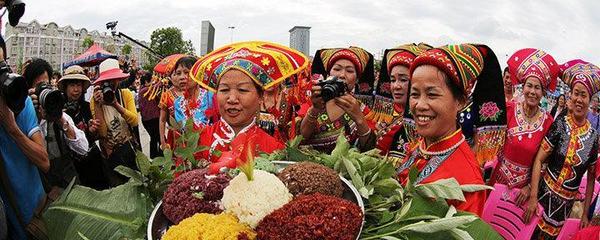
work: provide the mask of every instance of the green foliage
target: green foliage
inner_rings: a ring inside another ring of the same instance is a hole
[[[94,41],[91,36],[86,36],[83,41],[82,43],[82,47],[86,49],[87,49],[93,45],[94,43]]]
[[[132,46],[128,44],[124,44],[124,45],[121,50],[121,54],[123,55],[127,55],[131,54],[132,50]]]
[[[448,205],[447,200],[464,200],[463,191],[468,192],[483,190],[490,187],[479,185],[459,185],[455,179],[443,179],[427,184],[413,184],[418,176],[417,168],[410,168],[408,183],[404,189],[395,178],[396,173],[393,164],[385,158],[380,156],[378,150],[361,153],[348,142],[344,136],[340,136],[337,141],[336,147],[330,155],[317,152],[313,150],[300,147],[301,138],[299,137],[288,142],[285,149],[263,157],[272,160],[303,161],[310,161],[322,164],[333,169],[346,178],[350,180],[362,197],[365,204],[365,222],[360,239],[421,239],[425,240],[442,239],[502,239],[488,224],[482,221],[476,216],[469,213],[459,212],[452,206]]]
[[[146,223],[152,208],[151,202],[140,183],[134,180],[130,181],[117,187],[102,191],[98,191],[86,187],[70,185],[57,200],[50,205],[43,215],[50,239],[141,239],[145,238]]]
[[[153,31],[150,38],[151,42],[149,47],[154,51],[161,55],[165,57],[174,54],[179,53],[183,53],[187,54],[194,55],[195,50],[192,44],[191,40],[184,40],[180,29],[176,27],[169,27],[165,28],[159,28]],[[160,60],[146,52],[145,53],[148,61],[144,68],[152,69],[158,62]]]

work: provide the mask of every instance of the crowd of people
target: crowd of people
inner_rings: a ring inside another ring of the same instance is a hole
[[[242,42],[228,45],[199,58],[183,55],[175,59],[165,74],[167,86],[155,97],[157,86],[165,83],[152,73],[139,70],[135,64],[113,59],[104,60],[97,68],[88,69],[75,65],[64,69],[62,75],[56,73],[44,59],[34,59],[25,63],[22,73],[29,92],[21,108],[11,108],[4,98],[0,98],[0,151],[2,159],[2,194],[10,236],[22,240],[43,228],[39,213],[72,182],[100,190],[124,183],[127,179],[113,170],[120,164],[136,170],[136,152],[141,149],[138,124],[142,123],[150,138],[148,147],[151,158],[162,156],[164,150],[182,147],[177,140],[186,130],[186,122],[192,121],[194,131],[200,132],[199,145],[208,147],[194,155],[197,160],[207,162],[213,172],[235,167],[235,154],[239,154],[240,143],[256,143],[257,152],[270,153],[284,148],[287,141],[301,136],[301,146],[328,153],[334,149],[339,136],[345,136],[360,152],[378,148],[383,159],[391,160],[397,170],[397,179],[402,185],[429,183],[442,179],[455,178],[459,184],[502,184],[519,189],[516,204],[525,208],[524,221],[529,222],[533,215],[541,214],[533,239],[552,239],[557,237],[566,219],[573,215],[573,206],[581,203],[581,227],[600,225],[600,213],[593,198],[598,152],[600,69],[592,63],[577,59],[561,64],[543,50],[529,48],[518,50],[509,58],[504,72],[492,48],[478,44],[460,44],[435,47],[425,44],[406,44],[385,50],[380,68],[376,73],[373,54],[359,47],[319,49],[312,60],[290,48],[267,42]],[[489,191],[464,192],[465,201],[448,201],[458,209],[481,216]],[[554,99],[558,81],[564,82],[569,88]],[[588,186],[582,202],[578,200],[579,186]],[[174,168],[191,165],[180,158],[176,158]],[[419,171],[415,182],[407,180],[411,169]],[[58,91],[64,100],[57,102],[53,97]],[[545,107],[546,98],[557,103]],[[538,205],[544,210],[538,214]]]

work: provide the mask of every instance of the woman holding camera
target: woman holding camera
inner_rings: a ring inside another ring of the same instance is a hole
[[[202,130],[200,138],[200,145],[208,146],[209,150],[202,152],[198,157],[208,160],[214,164],[209,168],[218,172],[222,167],[235,168],[235,155],[241,153],[237,147],[248,143],[253,143],[254,155],[261,152],[270,153],[284,147],[283,143],[268,134],[256,124],[261,105],[264,100],[265,90],[275,87],[287,78],[307,67],[308,59],[300,53],[287,47],[267,42],[256,42],[233,43],[216,50],[198,60],[191,69],[190,76],[203,87],[212,92],[216,92],[216,97],[219,108],[220,120]]]
[[[67,67],[64,73],[65,75],[58,80],[57,84],[59,88],[66,96],[65,113],[71,117],[76,127],[84,132],[89,144],[89,150],[86,155],[73,162],[77,170],[81,184],[99,190],[108,188],[108,183],[103,172],[97,170],[103,168],[101,154],[100,150],[95,143],[95,139],[92,133],[98,128],[100,124],[98,119],[93,119],[90,104],[84,100],[84,92],[90,85],[90,80],[85,74],[83,68],[77,65]]]
[[[408,101],[410,74],[409,70],[411,64],[417,56],[432,47],[425,44],[416,45],[415,43],[402,45],[392,49],[385,50],[382,62],[377,89],[374,112],[378,121],[378,127],[376,132],[377,138],[377,148],[381,150],[381,154],[385,155],[397,165],[404,159],[410,142],[414,140],[414,125],[408,128],[404,120]]]
[[[372,130],[375,124],[366,117],[370,112],[369,108],[364,104],[372,103],[373,99],[372,95],[374,79],[373,66],[373,56],[362,48],[352,47],[348,48],[321,49],[317,51],[312,66],[312,74],[320,74],[327,79],[316,84],[312,89],[311,101],[312,105],[305,114],[300,126],[300,132],[304,138],[303,145],[308,145],[319,151],[329,153],[335,148],[337,139],[340,134],[344,134],[350,142],[354,144],[362,151],[373,149],[375,145],[375,135]]]
[[[136,151],[139,147],[133,128],[138,125],[138,117],[133,95],[129,89],[118,89],[119,82],[130,76],[120,70],[118,61],[114,59],[108,59],[99,64],[100,74],[95,81],[94,95],[93,100],[90,104],[90,108],[94,119],[98,119],[99,125],[98,129],[91,129],[93,134],[97,134],[99,139],[103,157],[107,161],[105,164],[105,172],[112,186],[118,185],[126,181],[127,179],[114,171],[115,166],[122,165],[133,169],[137,169],[135,158]]]
[[[441,179],[454,178],[460,184],[484,184],[481,170],[475,159],[475,155],[465,140],[459,122],[458,115],[471,99],[476,107],[481,104],[496,105],[504,102],[501,74],[501,70],[497,58],[491,49],[484,45],[461,44],[459,45],[449,45],[431,49],[418,56],[411,65],[410,111],[415,120],[416,130],[420,137],[415,145],[410,148],[404,161],[398,170],[398,178],[401,184],[407,185],[410,168],[418,169],[418,176],[410,184],[421,184],[434,182]],[[474,213],[481,216],[486,196],[485,190],[474,192],[464,192],[465,201],[449,201],[449,204],[454,205],[457,209]],[[499,108],[491,109],[480,117],[501,117],[501,112]]]

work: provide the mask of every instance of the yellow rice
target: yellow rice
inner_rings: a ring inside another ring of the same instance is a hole
[[[245,225],[238,222],[237,218],[233,215],[224,213],[217,215],[202,213],[198,213],[182,221],[177,225],[170,228],[168,230],[162,238],[162,240],[237,240],[240,233],[244,233],[252,240],[256,239],[256,234],[252,229]]]

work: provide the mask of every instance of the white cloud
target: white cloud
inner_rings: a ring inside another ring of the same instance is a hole
[[[53,21],[61,25],[69,24],[78,28],[104,30],[105,23],[112,20],[119,20],[119,30],[136,38],[148,40],[151,33],[155,28],[173,26],[183,29],[184,38],[191,39],[198,51],[201,20],[210,20],[216,28],[215,47],[229,43],[231,35],[228,26],[235,26],[233,41],[248,40],[267,40],[287,45],[289,40],[288,30],[295,25],[311,26],[311,53],[322,47],[362,46],[377,56],[383,49],[410,42],[426,42],[435,46],[449,43],[474,42],[487,44],[495,51],[503,66],[507,57],[520,48],[531,47],[543,49],[553,55],[559,63],[576,58],[580,58],[600,64],[600,50],[596,46],[595,33],[600,32],[600,17],[595,10],[600,8],[600,2],[591,0],[582,1],[536,0],[444,1],[424,0],[418,1],[396,0],[365,1],[355,0],[331,0],[327,1],[307,0],[206,1],[182,0],[173,1],[155,0],[126,0],[83,1],[69,0],[55,1],[27,0],[27,9],[24,21],[36,19],[42,23]]]

